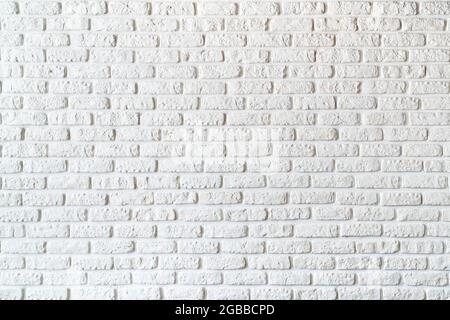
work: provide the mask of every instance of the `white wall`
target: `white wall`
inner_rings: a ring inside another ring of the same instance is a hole
[[[0,152],[0,298],[11,299],[131,299],[227,299],[449,299],[450,239],[450,194],[447,174],[450,170],[450,65],[449,1],[193,1],[134,1],[60,0],[52,1],[0,0]]]

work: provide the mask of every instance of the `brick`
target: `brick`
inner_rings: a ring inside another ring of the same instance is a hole
[[[448,299],[450,196],[448,191],[450,102],[448,17],[449,1],[373,1],[369,0],[245,1],[47,0],[0,1],[0,44],[0,232],[0,299],[134,299],[292,299],[313,300]]]

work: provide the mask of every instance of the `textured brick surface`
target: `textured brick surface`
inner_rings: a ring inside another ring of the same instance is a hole
[[[22,0],[0,0],[0,299],[449,299],[450,241],[450,63],[449,1],[248,1]]]

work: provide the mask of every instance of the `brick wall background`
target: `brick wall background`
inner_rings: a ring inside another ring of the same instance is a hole
[[[0,179],[0,299],[359,299],[449,299],[450,241],[450,194],[447,174],[450,170],[450,63],[449,1],[204,1],[0,0]]]

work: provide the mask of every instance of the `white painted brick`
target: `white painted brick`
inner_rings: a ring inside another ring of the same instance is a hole
[[[450,170],[450,111],[448,1],[383,1],[373,0],[271,1],[235,0],[188,1],[100,0],[44,1],[17,0],[0,2],[0,118],[0,299],[335,299],[435,299],[448,300],[450,197],[447,175]]]

